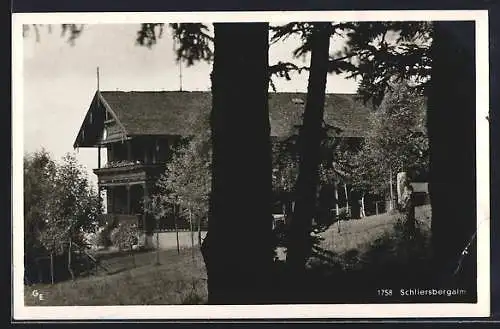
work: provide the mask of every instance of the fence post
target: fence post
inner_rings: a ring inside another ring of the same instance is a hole
[[[51,280],[51,284],[54,284],[54,260],[53,253],[51,253],[50,256],[50,266]]]
[[[179,235],[177,224],[177,217],[178,213],[177,211],[178,209],[176,204],[174,204],[174,226],[176,234],[176,238],[177,250],[178,254],[180,254],[180,250]]]
[[[195,258],[194,251],[194,228],[193,224],[192,213],[190,208],[188,208],[188,213],[190,225],[191,244],[191,255],[194,262],[194,256]]]

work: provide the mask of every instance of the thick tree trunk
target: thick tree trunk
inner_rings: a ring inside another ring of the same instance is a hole
[[[474,260],[469,267],[462,269],[460,279],[451,277],[462,251],[475,232],[477,218],[476,209],[475,134],[475,109],[476,93],[474,64],[475,60],[474,22],[434,22],[435,27],[432,48],[433,63],[432,82],[428,102],[428,133],[430,144],[430,177],[429,186],[432,209],[432,245],[435,263],[435,275],[439,277],[443,284],[449,285],[459,281],[462,288],[475,289],[475,249],[467,256]]]
[[[263,303],[268,300],[273,256],[272,243],[272,171],[268,99],[268,23],[219,23],[214,25],[215,39],[215,49],[212,79],[212,98],[213,106],[211,114],[212,141],[213,151],[209,238],[205,238],[202,248],[207,267],[208,281],[208,303],[213,304],[254,304]]]
[[[308,90],[303,123],[299,136],[299,173],[296,186],[296,204],[290,227],[290,236],[287,254],[287,262],[290,266],[290,270],[298,274],[305,269],[305,263],[310,252],[310,234],[312,219],[315,213],[315,204],[319,179],[318,169],[320,162],[320,148],[323,135],[323,120],[326,84],[329,56],[330,32],[330,23],[316,23],[314,34],[312,38],[312,48],[310,70],[308,84]]]

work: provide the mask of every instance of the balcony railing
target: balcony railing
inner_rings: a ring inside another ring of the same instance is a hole
[[[120,160],[118,161],[110,161],[105,164],[103,168],[114,168],[130,166],[134,165],[138,165],[142,164],[142,162],[137,160],[138,161]]]
[[[125,168],[156,168],[165,166],[165,163],[146,163],[138,160],[136,161],[121,160],[117,161],[110,161],[100,168],[93,169],[98,171],[103,170],[109,170]]]
[[[124,223],[133,224],[140,226],[142,226],[142,223],[143,215],[139,214],[101,214],[99,219],[100,223],[110,226],[115,226],[120,223]]]
[[[121,162],[110,163],[109,165],[99,168],[93,169],[94,174],[98,175],[99,184],[103,186],[106,185],[114,185],[127,184],[131,182],[138,183],[144,183],[148,181],[153,181],[159,178],[161,174],[165,172],[165,164],[147,164],[128,161],[119,161]]]

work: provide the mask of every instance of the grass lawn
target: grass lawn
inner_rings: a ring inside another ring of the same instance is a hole
[[[358,220],[341,221],[340,223],[335,223],[325,231],[318,234],[322,239],[319,245],[324,249],[340,255],[345,254],[351,251],[356,250],[361,253],[367,250],[373,242],[387,234],[391,234],[393,230],[394,225],[401,214],[391,214],[387,213],[378,215],[366,217]],[[430,205],[416,207],[415,216],[419,226],[423,233],[430,233],[431,211]]]
[[[74,306],[93,305],[138,305],[193,304],[207,303],[207,286],[205,266],[199,249],[195,248],[193,254],[191,249],[183,249],[178,255],[177,250],[163,250],[159,252],[160,265],[156,265],[156,251],[134,253],[134,257],[128,254],[116,255],[103,255],[104,263],[111,271],[99,270],[98,274],[52,285],[48,284],[38,284],[25,287],[25,302],[26,306],[42,305],[59,306],[70,305]],[[341,265],[340,273],[351,275],[349,269],[358,264],[366,264],[367,258],[371,263],[380,261],[379,256],[388,257],[394,256],[393,250],[385,250],[374,254],[376,242],[393,235],[398,215],[382,214],[361,219],[341,222],[339,231],[337,223],[320,233],[316,249],[321,251],[329,257],[329,261],[334,263],[337,273]],[[416,217],[423,232],[430,232],[430,206],[416,208]],[[32,296],[34,288],[44,295],[44,300],[40,301]]]
[[[124,255],[106,261],[106,265],[113,269],[114,274],[106,275],[103,270],[96,276],[83,277],[72,281],[67,281],[54,284],[38,284],[25,287],[25,302],[26,306],[41,305],[59,306],[70,305],[74,306],[117,305],[144,305],[167,304],[193,304],[204,303],[207,297],[206,274],[201,254],[196,248],[193,261],[191,250],[185,249],[178,255],[176,250],[166,250],[160,251],[160,265],[156,265],[156,252],[144,252],[135,254],[135,267],[131,256]],[[35,288],[44,295],[44,300],[40,301],[32,296],[32,292]]]

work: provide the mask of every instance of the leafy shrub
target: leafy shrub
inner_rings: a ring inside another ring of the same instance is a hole
[[[84,169],[72,154],[68,154],[57,164],[45,150],[31,154],[26,154],[24,158],[24,197],[25,237],[25,273],[28,281],[36,281],[37,273],[40,269],[36,260],[41,257],[68,255],[75,253],[77,249],[86,247],[86,242],[85,234],[91,232],[101,211],[99,195],[90,182]],[[76,258],[69,258],[67,268],[71,272],[76,263]]]
[[[113,244],[111,240],[111,233],[115,227],[109,226],[107,225],[104,227],[96,233],[96,241],[95,241],[97,246],[109,247],[109,246],[113,245]]]
[[[342,208],[341,210],[340,208],[339,214],[337,216],[337,220],[341,221],[345,221],[350,219],[349,213],[347,209],[346,208]]]
[[[93,242],[94,245],[97,246],[108,247],[112,245],[110,237],[110,229],[108,228],[102,228],[97,232],[95,236],[95,240]]]
[[[100,227],[95,233],[91,233],[86,236],[86,240],[88,244],[89,244],[91,248],[106,247],[108,247],[112,245],[110,238],[110,229],[105,227]]]
[[[109,218],[111,217],[102,217],[106,220],[101,220],[101,221],[92,241],[92,245],[96,246],[105,247],[109,247],[113,245],[111,239],[111,235],[112,231],[118,227],[118,222],[115,217]]]
[[[132,249],[132,246],[138,243],[138,236],[139,232],[135,224],[121,223],[115,228],[111,232],[110,239],[113,245],[117,247],[121,250],[125,250]]]

